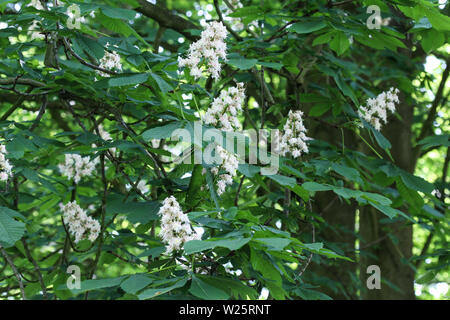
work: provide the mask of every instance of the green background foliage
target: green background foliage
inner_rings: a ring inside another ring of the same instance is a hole
[[[244,29],[232,30],[229,19],[225,21],[230,32],[226,40],[228,55],[218,82],[206,77],[195,81],[187,72],[178,74],[177,57],[185,55],[190,43],[197,41],[205,21],[223,19],[228,1],[157,1],[156,5],[144,0],[66,1],[55,7],[54,1],[43,1],[41,11],[30,5],[30,1],[0,1],[0,142],[6,146],[15,177],[0,184],[0,299],[256,299],[267,289],[269,299],[447,299],[442,289],[449,280],[449,118],[448,100],[450,4],[424,0],[364,1],[290,1],[242,0],[243,7],[228,15],[243,22]],[[310,152],[300,158],[281,157],[277,175],[260,175],[261,163],[240,165],[233,184],[220,197],[214,192],[212,175],[202,175],[202,165],[172,163],[169,159],[175,143],[168,138],[176,128],[190,128],[222,89],[244,81],[247,98],[239,117],[244,128],[282,129],[290,109],[304,111]],[[203,239],[187,242],[183,254],[166,256],[158,234],[160,227],[158,211],[163,199],[174,194],[195,226],[204,228]],[[401,104],[380,133],[367,124],[358,128],[357,107],[391,87],[399,87]],[[59,204],[75,200],[103,225],[96,242],[83,241],[75,244],[62,225]],[[58,167],[67,152],[101,159],[93,175],[74,185],[59,173]],[[123,70],[102,78],[96,71],[108,43],[120,54]],[[367,265],[381,265],[381,290],[366,290]],[[378,5],[387,24],[378,29],[367,29],[368,5]],[[84,19],[79,30],[66,28],[68,5],[77,4]],[[81,289],[70,289],[66,286],[69,265],[79,265],[81,272]],[[106,142],[97,135],[100,123],[113,139]],[[151,190],[144,195],[135,184],[144,179]],[[29,32],[32,27],[43,37],[33,40]],[[159,146],[152,144],[153,139],[161,140]],[[109,150],[116,147],[115,157]]]

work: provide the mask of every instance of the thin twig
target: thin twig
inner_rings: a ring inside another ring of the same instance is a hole
[[[12,260],[11,260],[9,256],[4,249],[3,246],[0,245],[0,251],[7,262],[10,266],[13,271],[15,276],[19,283],[19,287],[21,292],[22,298],[23,300],[27,300],[24,289],[23,283],[18,271]]]
[[[21,241],[24,247],[25,253],[27,257],[28,260],[32,263],[37,274],[40,285],[41,286],[44,299],[48,299],[47,293],[46,286],[43,280],[42,274],[38,265],[35,260],[34,260],[30,251],[27,243],[25,239],[22,238]]]

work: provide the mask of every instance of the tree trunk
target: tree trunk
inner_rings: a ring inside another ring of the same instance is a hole
[[[318,279],[312,279],[312,282],[321,285],[321,276],[334,279],[336,281],[329,286],[321,286],[320,291],[328,295],[336,300],[351,299],[357,299],[357,283],[355,283],[357,266],[354,253],[355,247],[355,212],[356,208],[355,204],[349,204],[340,200],[335,193],[331,192],[318,192],[315,196],[314,200],[313,211],[322,216],[326,223],[318,232],[316,241],[325,241],[325,247],[354,260],[356,262],[349,262],[341,259],[331,260],[316,256],[312,267],[319,277]],[[341,130],[335,128],[319,125],[315,128],[310,130],[313,136],[318,139],[326,141],[331,144],[339,146],[342,142]],[[345,130],[344,140],[345,146],[351,149],[355,149],[356,140],[353,133]]]
[[[371,207],[367,206],[360,209],[360,230],[361,242],[359,247],[363,249],[360,255],[360,277],[363,287],[361,294],[363,299],[415,299],[414,286],[414,280],[415,272],[408,262],[412,255],[413,240],[412,235],[412,227],[404,222],[382,224],[379,219],[386,219],[387,217]],[[392,117],[383,133],[392,144],[391,153],[397,166],[406,171],[413,173],[415,164],[412,142],[412,136],[411,127],[413,119],[413,110],[412,103],[408,103],[405,97],[400,97],[400,103],[397,110],[403,120]],[[379,265],[381,273],[381,289],[367,290],[366,281],[369,276],[366,268],[371,265]],[[383,279],[389,282],[395,287],[389,286]]]

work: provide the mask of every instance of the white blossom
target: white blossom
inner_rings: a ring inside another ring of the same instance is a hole
[[[136,189],[138,189],[141,193],[145,195],[150,190],[148,186],[146,185],[146,181],[142,180],[140,180],[136,185]],[[126,184],[125,186],[128,191],[131,189],[131,185],[130,184]]]
[[[240,130],[240,123],[237,117],[238,113],[242,111],[242,105],[245,99],[245,91],[243,83],[237,83],[237,87],[231,87],[226,90],[222,90],[219,96],[213,100],[211,107],[207,111],[203,119],[205,123],[213,125],[222,130],[227,131]]]
[[[137,183],[136,187],[142,194],[146,194],[149,190],[149,188],[146,184],[146,181],[142,180],[140,180],[138,184]]]
[[[90,156],[82,157],[77,154],[65,154],[65,162],[58,165],[60,172],[70,180],[74,180],[75,183],[78,183],[81,179],[83,177],[92,175],[93,170],[98,162],[98,157],[91,161]]]
[[[222,22],[214,21],[208,24],[207,23],[205,30],[202,31],[200,39],[189,46],[187,58],[178,57],[178,63],[179,67],[188,67],[190,70],[190,74],[196,79],[200,78],[205,70],[207,72],[216,80],[219,78],[221,70],[221,65],[219,59],[226,60],[226,44],[224,41],[227,36],[228,32]]]
[[[371,98],[367,99],[367,107],[360,106],[358,113],[359,117],[363,119],[372,125],[376,130],[380,131],[382,123],[387,124],[387,114],[389,110],[393,114],[395,111],[395,104],[399,102],[398,94],[399,90],[391,87],[389,91],[383,92],[375,98]]]
[[[101,58],[99,67],[108,70],[117,70],[121,71],[122,69],[122,65],[120,61],[120,56],[116,51],[108,52],[110,51],[105,51],[104,56]],[[104,77],[109,77],[110,75],[109,74],[102,71],[97,70],[97,73]],[[110,43],[106,43],[106,48],[108,48]]]
[[[228,21],[229,24],[233,30],[238,31],[243,30],[245,26],[244,25],[241,19],[241,18],[230,17],[229,15],[233,13],[236,9],[243,8],[243,5],[240,0],[230,0],[229,3],[231,7],[226,6],[225,11],[224,9],[223,14],[224,20]]]
[[[299,157],[303,153],[309,153],[308,147],[306,143],[310,138],[306,136],[306,129],[303,124],[303,112],[299,110],[295,111],[290,110],[288,115],[288,119],[284,127],[284,132],[279,145],[279,150],[281,155],[285,156],[288,152],[295,158]]]
[[[12,166],[9,162],[9,161],[6,157],[7,151],[5,145],[1,144],[0,145],[0,181],[7,181],[11,176],[12,178]]]
[[[29,28],[27,34],[31,37],[31,41],[36,40],[41,40],[45,39],[45,38],[44,34],[41,33],[39,29],[38,20],[34,20],[30,27]]]
[[[40,0],[31,0],[30,4],[29,5],[34,7],[35,9],[40,10],[44,10],[44,8],[41,3]]]
[[[200,240],[200,236],[192,229],[190,221],[187,215],[182,210],[178,202],[174,196],[169,196],[163,202],[163,204],[160,208],[158,214],[161,218],[161,229],[159,235],[164,243],[166,244],[166,254],[181,250],[185,242],[192,240]]]
[[[81,240],[87,239],[92,242],[96,240],[100,232],[101,227],[98,221],[87,215],[85,210],[82,209],[76,202],[75,200],[64,205],[61,202],[60,208],[63,213],[63,220],[65,225],[68,226],[68,230],[75,238],[75,243],[77,243]]]
[[[99,124],[98,127],[98,131],[100,135],[101,138],[105,141],[113,141],[113,140],[110,134],[104,128],[102,124]],[[116,148],[109,148],[108,150],[110,151],[112,155],[115,155],[116,151]],[[96,144],[92,144],[93,149],[94,148],[98,148]]]
[[[217,194],[220,195],[224,193],[227,185],[231,185],[233,182],[233,177],[236,176],[239,162],[236,156],[229,152],[219,145],[215,145],[215,151],[220,158],[219,163],[216,163],[217,167],[210,168],[210,171],[213,175],[218,176],[217,185]],[[203,174],[207,173],[205,167],[202,172]],[[220,174],[221,170],[226,172]]]

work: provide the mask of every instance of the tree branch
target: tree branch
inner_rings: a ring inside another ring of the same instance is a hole
[[[12,261],[9,256],[1,245],[0,246],[0,251],[8,264],[9,264],[12,270],[19,283],[19,286],[23,300],[27,300],[24,290],[24,288],[22,280],[17,269]]]
[[[200,29],[195,24],[173,13],[169,10],[160,6],[152,4],[145,0],[138,0],[138,3],[141,5],[135,10],[154,20],[158,22],[161,27],[172,29],[178,32],[187,38],[194,41],[198,39],[198,36],[194,36],[187,30],[192,29]]]
[[[431,107],[428,113],[428,116],[423,125],[420,133],[417,139],[419,141],[426,137],[431,132],[433,123],[435,119],[437,113],[437,109],[443,97],[443,93],[445,88],[445,85],[449,76],[450,70],[450,59],[446,59],[446,67],[442,75],[441,81],[440,83]],[[418,154],[421,146],[416,146],[416,154]]]

